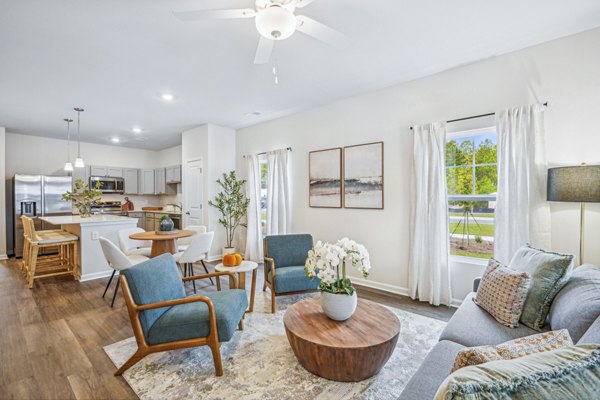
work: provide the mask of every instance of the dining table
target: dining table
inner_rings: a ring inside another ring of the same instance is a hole
[[[129,236],[129,239],[147,241],[152,241],[150,259],[166,253],[177,254],[177,239],[192,236],[197,232],[190,230],[176,230],[174,231],[151,231],[134,233]]]

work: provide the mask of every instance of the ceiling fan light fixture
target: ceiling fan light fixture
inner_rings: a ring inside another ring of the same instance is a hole
[[[295,15],[290,11],[277,5],[273,5],[269,7],[259,11],[256,15],[255,19],[256,27],[260,34],[266,38],[273,40],[283,40],[289,38],[296,30],[297,23]]]

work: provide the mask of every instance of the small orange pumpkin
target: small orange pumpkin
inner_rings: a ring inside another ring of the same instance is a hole
[[[237,266],[241,264],[243,260],[242,255],[238,253],[234,253],[235,259],[236,259],[236,263],[235,265]]]
[[[229,253],[224,255],[223,254],[222,261],[223,265],[229,267],[236,266],[236,263],[237,261],[234,253]]]

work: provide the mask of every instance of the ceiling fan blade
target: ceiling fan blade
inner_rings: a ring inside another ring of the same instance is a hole
[[[344,48],[350,44],[350,39],[345,35],[309,17],[300,15],[296,16],[297,24],[297,30],[314,38],[335,47]]]
[[[211,19],[226,19],[249,18],[256,16],[256,11],[252,9],[219,9],[217,10],[201,10],[177,12],[173,12],[174,16],[181,21],[186,22]]]
[[[296,3],[295,1],[294,6],[298,8],[302,8],[306,6],[315,1],[316,0],[296,0]]]
[[[261,36],[258,45],[255,57],[254,64],[265,64],[269,62],[272,52],[274,45],[274,41]]]

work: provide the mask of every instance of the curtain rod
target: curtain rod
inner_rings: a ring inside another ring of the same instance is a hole
[[[265,155],[269,152],[263,152],[255,154],[258,156],[263,155]],[[284,149],[288,151],[290,151],[291,153],[292,149],[291,147],[288,147]],[[243,158],[246,158],[247,156],[248,155],[243,155]]]
[[[493,113],[489,113],[472,116],[455,119],[446,121],[446,123],[451,123],[456,122],[473,119],[491,116],[495,115],[495,112],[491,112]],[[542,105],[546,108],[548,106],[548,102],[544,102]],[[413,126],[410,126],[410,130],[413,130]]]

